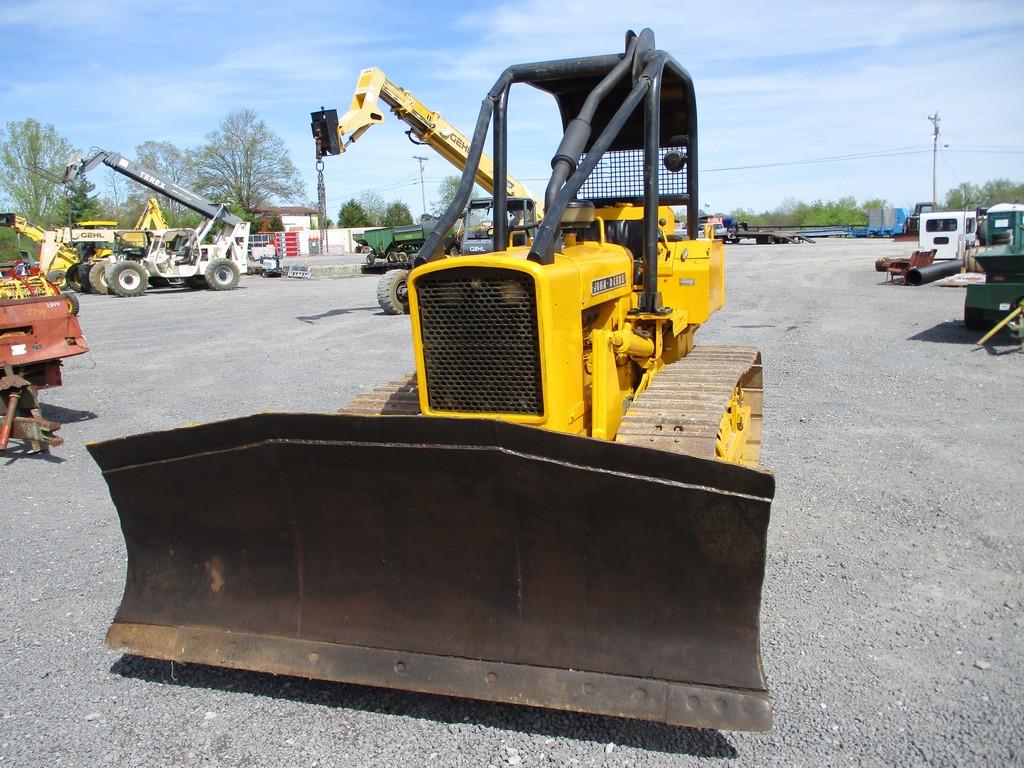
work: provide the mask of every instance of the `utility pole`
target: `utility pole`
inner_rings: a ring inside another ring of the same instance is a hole
[[[423,174],[424,164],[429,158],[424,156],[413,156],[413,158],[419,161],[421,188],[422,211],[422,215],[426,215],[425,193],[424,184],[424,178]]]
[[[928,118],[933,124],[933,181],[932,179],[933,195],[932,202],[934,207],[938,209],[937,194],[937,157],[938,139],[940,132],[939,126],[940,120],[937,110],[936,113]]]

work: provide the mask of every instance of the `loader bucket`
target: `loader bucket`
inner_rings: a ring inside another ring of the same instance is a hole
[[[129,560],[124,595],[105,642],[111,650],[149,657],[711,728],[765,730],[773,717],[760,657],[759,612],[773,476],[716,461],[485,420],[304,414],[265,414],[94,444],[88,449],[101,467],[120,517]]]

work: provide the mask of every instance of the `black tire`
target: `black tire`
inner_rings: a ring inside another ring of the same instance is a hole
[[[67,286],[73,290],[80,293],[84,292],[81,280],[79,278],[79,274],[82,264],[73,264],[66,272],[66,278]]]
[[[46,277],[48,281],[57,287],[62,289],[66,287],[67,281],[66,273],[64,270],[54,269],[47,273]]]
[[[974,331],[985,331],[990,330],[995,323],[986,321],[983,310],[973,307],[965,306],[964,313],[964,322],[966,329]]]
[[[106,264],[99,262],[91,265],[88,279],[92,294],[93,293],[106,295],[110,292],[106,278]]]
[[[119,261],[108,267],[106,271],[106,278],[110,293],[123,297],[135,297],[140,295],[145,291],[148,284],[148,274],[142,266],[133,261]]]
[[[91,270],[93,265],[87,262],[77,264],[77,270],[76,275],[78,283],[80,286],[79,291],[84,294],[85,293],[92,293],[91,284],[89,280]]]
[[[236,264],[227,258],[219,258],[211,261],[205,272],[205,279],[208,289],[216,291],[234,290],[238,285],[240,277],[240,272]]]
[[[379,305],[387,315],[409,314],[409,305],[407,283],[409,271],[398,269],[385,272],[381,277],[377,286],[377,297]]]
[[[80,304],[76,295],[72,293],[64,294],[64,298],[67,300],[68,306],[68,311],[70,316],[78,316],[80,309]]]

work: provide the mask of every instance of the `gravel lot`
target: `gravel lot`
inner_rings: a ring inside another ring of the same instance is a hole
[[[704,342],[756,344],[764,353],[766,385],[764,464],[778,475],[763,612],[764,657],[776,709],[775,729],[766,734],[711,732],[130,658],[105,651],[101,641],[122,593],[125,555],[116,515],[99,472],[85,451],[85,442],[268,410],[333,411],[353,396],[413,369],[407,318],[383,316],[375,306],[375,277],[308,280],[245,278],[235,293],[155,291],[135,300],[83,295],[81,318],[92,351],[65,363],[65,387],[44,393],[45,415],[62,422],[65,445],[51,456],[25,456],[18,448],[0,457],[2,552],[0,576],[0,760],[4,765],[437,766],[902,765],[1003,765],[1024,763],[1024,670],[1021,500],[1024,488],[1019,438],[1024,415],[1019,389],[1024,357],[1006,342],[986,353],[961,326],[963,289],[891,286],[871,267],[876,257],[908,252],[909,247],[884,241],[820,242],[814,245],[729,247],[728,305],[698,335]]]

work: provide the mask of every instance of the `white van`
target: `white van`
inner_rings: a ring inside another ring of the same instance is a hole
[[[935,260],[961,258],[965,248],[976,246],[977,216],[975,211],[964,211],[938,211],[920,214],[918,250],[936,250]]]

